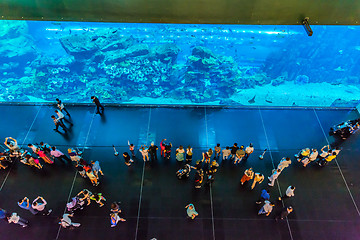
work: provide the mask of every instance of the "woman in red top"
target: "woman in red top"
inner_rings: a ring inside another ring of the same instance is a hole
[[[37,150],[36,148],[36,154],[38,154],[40,158],[44,160],[46,163],[53,164],[53,161],[42,151],[38,148]]]
[[[165,148],[166,144],[163,142],[167,140],[165,139],[163,139],[160,143],[161,152],[161,156],[165,157]]]

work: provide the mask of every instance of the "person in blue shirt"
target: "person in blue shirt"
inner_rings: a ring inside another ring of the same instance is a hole
[[[18,205],[21,209],[22,208],[26,210],[28,210],[34,215],[35,215],[39,212],[37,211],[34,209],[33,209],[31,204],[30,203],[29,199],[26,197],[23,198],[25,199],[20,199],[18,203]]]
[[[265,202],[265,200],[270,200],[270,194],[268,190],[264,189],[263,189],[260,196],[259,200],[255,203],[260,204],[263,202]]]
[[[6,219],[6,210],[0,208],[0,219],[5,219],[6,221],[5,217]]]

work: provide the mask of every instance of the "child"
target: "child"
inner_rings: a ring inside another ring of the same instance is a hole
[[[182,162],[184,160],[184,156],[185,150],[184,150],[182,145],[181,144],[177,150],[176,148],[176,160]]]
[[[229,156],[231,155],[231,151],[229,147],[230,146],[226,146],[226,148],[222,150],[222,154],[223,154],[222,160],[228,160]]]
[[[252,179],[253,179],[254,175],[254,173],[252,169],[253,168],[250,168],[246,170],[245,169],[244,174],[241,179],[241,185],[242,185],[246,182]]]
[[[80,201],[85,201],[85,200],[87,201],[87,205],[90,205],[91,202],[90,197],[91,196],[93,195],[92,192],[88,191],[90,190],[84,189],[75,196],[78,197]]]
[[[100,207],[104,206],[104,203],[100,202],[102,201],[106,201],[106,200],[102,195],[102,193],[97,193],[99,194],[94,194],[90,196],[90,200],[93,200],[100,205],[98,206]]]
[[[131,166],[131,163],[134,162],[130,157],[130,155],[126,152],[124,152],[123,155],[125,162],[125,163],[127,166]]]
[[[132,157],[135,157],[135,152],[134,151],[135,147],[132,143],[131,145],[128,139],[128,144],[130,152],[132,153]]]
[[[138,150],[141,152],[144,162],[146,161],[150,161],[149,160],[148,150],[145,145],[141,145],[140,149]]]
[[[170,159],[171,155],[171,151],[172,145],[170,142],[169,144],[165,145],[165,148],[164,152],[165,158]]]
[[[189,163],[193,160],[192,159],[193,154],[191,146],[189,145],[187,149],[186,150],[186,162]]]
[[[165,157],[165,148],[166,144],[165,143],[166,139],[162,139],[162,141],[160,143],[161,152],[161,156]]]
[[[198,217],[198,213],[197,213],[193,204],[188,204],[185,208],[187,209],[187,213],[188,217],[191,217],[189,218],[194,219],[197,215]]]

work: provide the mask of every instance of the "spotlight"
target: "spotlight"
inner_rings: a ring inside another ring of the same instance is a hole
[[[309,18],[307,17],[302,21],[302,25],[303,25],[305,30],[308,35],[308,36],[312,36],[313,32],[310,26],[309,22]]]

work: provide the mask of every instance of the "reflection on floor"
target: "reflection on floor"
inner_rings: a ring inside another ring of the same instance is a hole
[[[256,215],[260,206],[254,203],[259,197],[261,189],[268,188],[266,181],[250,192],[248,183],[241,187],[239,181],[245,169],[249,167],[267,176],[283,156],[293,156],[300,148],[313,147],[319,148],[335,140],[327,135],[330,126],[345,120],[359,117],[357,112],[348,110],[290,109],[229,109],[201,107],[169,108],[132,107],[124,108],[106,107],[104,116],[94,115],[94,107],[68,107],[74,124],[66,134],[55,133],[51,117],[55,109],[49,106],[4,106],[0,107],[2,113],[0,139],[12,136],[25,148],[28,143],[47,142],[65,152],[68,147],[77,147],[84,150],[84,159],[89,160],[99,160],[104,174],[98,187],[91,186],[90,182],[77,174],[71,165],[57,162],[53,165],[45,165],[41,172],[19,163],[0,172],[0,207],[30,220],[30,227],[24,228],[2,221],[0,225],[1,236],[7,236],[6,239],[150,239],[313,239],[360,239],[360,211],[360,180],[357,175],[360,168],[358,159],[360,138],[358,132],[340,145],[344,148],[336,160],[322,169],[314,164],[305,168],[295,161],[280,176],[274,187],[270,189],[271,198],[276,204],[274,212],[268,217]],[[175,161],[174,150],[171,160],[163,160],[160,156],[158,161],[144,164],[138,151],[134,166],[126,167],[120,153],[128,150],[127,144],[128,140],[138,146],[154,141],[158,145],[163,138],[167,138],[175,147],[192,145],[194,152],[193,163],[200,158],[202,152],[218,143],[223,147],[237,143],[246,145],[252,142],[256,150],[247,161],[235,166],[229,162],[221,162],[213,185],[199,189],[193,187],[194,170],[190,175],[190,180],[179,181],[175,175],[181,164]],[[90,206],[75,214],[73,221],[81,223],[81,227],[74,229],[60,229],[58,217],[63,214],[67,200],[85,187],[94,192],[101,192],[107,200],[106,205],[101,209],[93,202]],[[33,199],[39,195],[44,196],[53,212],[50,216],[34,216],[17,206],[17,201],[25,196]],[[128,220],[114,228],[110,227],[109,208],[112,201],[121,201],[122,216]],[[284,205],[293,205],[294,211],[287,220],[274,222],[275,213]],[[193,203],[200,215],[194,220],[186,219],[185,205]],[[291,185],[296,185],[295,196],[282,202],[276,200]],[[264,148],[268,149],[262,161],[258,157]],[[120,155],[114,156],[113,143]]]

